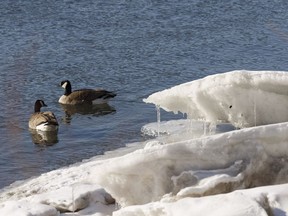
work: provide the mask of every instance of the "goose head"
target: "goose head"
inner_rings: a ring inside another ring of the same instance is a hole
[[[64,95],[69,95],[72,91],[71,84],[69,80],[63,80],[65,81],[61,81],[60,86],[61,84],[61,87],[65,89],[65,91]]]
[[[44,102],[43,100],[36,100],[34,107],[34,112],[40,112],[42,106],[43,107],[47,107],[47,106]]]

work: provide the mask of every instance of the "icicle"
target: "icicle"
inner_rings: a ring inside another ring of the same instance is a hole
[[[193,123],[192,119],[189,119],[190,123],[189,128],[190,133],[192,133],[193,129]]]
[[[257,118],[256,113],[257,115],[257,106],[255,98],[256,98],[256,96],[254,93],[254,126],[256,127]]]
[[[212,123],[205,120],[204,122],[203,120],[203,135],[206,136],[211,134],[211,128],[210,125]]]
[[[157,119],[157,135],[159,138],[160,132],[160,125],[161,119],[160,110],[160,106],[158,105],[156,105]]]

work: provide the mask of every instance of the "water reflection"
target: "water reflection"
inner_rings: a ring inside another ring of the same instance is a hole
[[[29,130],[32,138],[33,143],[36,144],[48,146],[51,146],[57,143],[58,143],[58,131],[43,131]]]
[[[90,104],[72,105],[60,104],[62,107],[65,113],[64,122],[69,123],[70,123],[74,114],[89,115],[97,116],[101,116],[114,113],[116,112],[116,109],[108,104],[100,104],[94,105]]]

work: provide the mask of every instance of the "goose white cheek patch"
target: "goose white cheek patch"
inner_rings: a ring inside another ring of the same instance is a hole
[[[62,89],[63,87],[65,89],[67,85],[67,82],[66,82],[62,85]]]

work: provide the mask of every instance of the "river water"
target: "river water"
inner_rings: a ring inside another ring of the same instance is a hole
[[[116,149],[128,143],[143,140],[140,130],[143,125],[156,120],[155,107],[143,103],[142,99],[154,92],[209,75],[238,69],[261,70],[288,70],[288,2],[283,0],[265,1],[258,0],[228,1],[201,0],[135,1],[122,0],[118,1],[88,0],[54,0],[48,1],[2,0],[0,10],[0,102],[0,188],[8,185],[15,181],[24,179]],[[59,85],[63,79],[70,79],[73,88],[102,88],[117,92],[117,97],[109,102],[110,107],[91,112],[72,112],[68,115],[65,109],[58,102],[58,98],[63,94],[63,90]],[[36,144],[28,129],[28,120],[33,110],[35,99],[43,99],[48,106],[45,110],[52,110],[58,118],[60,126],[55,142],[51,145]],[[161,118],[178,118],[184,115],[161,114]]]

